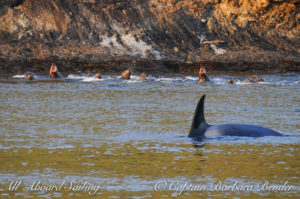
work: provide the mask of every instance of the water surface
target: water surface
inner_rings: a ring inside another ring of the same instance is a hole
[[[300,76],[295,74],[261,76],[266,81],[258,84],[247,84],[243,82],[244,78],[228,76],[212,76],[212,83],[198,84],[197,78],[187,76],[184,81],[181,77],[150,77],[148,82],[139,82],[136,75],[130,80],[122,80],[117,76],[104,76],[102,80],[70,74],[64,81],[54,81],[41,76],[32,81],[26,81],[23,76],[15,76],[9,79],[2,79],[0,85],[0,162],[0,198],[19,198],[32,197],[51,198],[55,197],[70,198],[78,197],[83,198],[167,198],[171,197],[192,198],[199,196],[205,198],[222,198],[226,197],[245,198],[262,198],[266,196],[274,198],[297,198],[300,193],[300,161],[299,157],[300,135]],[[209,124],[236,123],[246,123],[264,126],[288,135],[283,137],[269,137],[255,138],[225,137],[211,138],[198,143],[187,137],[196,104],[203,94],[207,95],[205,105],[206,119]],[[252,191],[220,190],[213,186],[220,182],[224,185],[233,185],[236,181],[241,185],[255,185]],[[267,182],[271,185],[282,185],[287,182],[294,187],[288,191],[270,191],[262,190],[257,187]],[[67,190],[69,184],[83,185],[86,181],[88,185],[98,185],[102,188],[92,194],[85,190]],[[49,191],[31,190],[33,184],[39,181],[44,186],[64,184],[61,189]],[[191,191],[179,191],[186,185],[206,185],[206,190]],[[9,185],[16,180],[23,181],[19,189],[15,191],[9,190]],[[225,84],[228,77],[237,79],[234,85]]]

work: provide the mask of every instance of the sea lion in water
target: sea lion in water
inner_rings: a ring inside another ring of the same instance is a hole
[[[256,77],[255,80],[257,82],[264,82],[264,80],[258,77]]]
[[[210,81],[207,75],[206,76],[206,71],[205,67],[201,67],[199,71],[199,82],[202,83],[207,82],[205,81]]]
[[[123,79],[130,79],[131,71],[130,70],[126,70],[122,72],[121,77]]]
[[[145,73],[142,73],[139,78],[139,81],[148,81],[146,77]]]
[[[249,76],[247,80],[244,81],[247,83],[256,83],[256,82],[253,76]]]
[[[254,83],[263,82],[264,80],[260,78],[251,76],[249,76],[247,80],[244,81],[247,83]]]
[[[33,80],[35,75],[31,72],[25,72],[24,74],[27,80]]]
[[[102,75],[99,73],[97,73],[95,77],[95,78],[100,79],[102,78]]]
[[[233,84],[233,79],[228,79],[227,82],[227,84]]]
[[[51,67],[50,68],[49,74],[51,78],[63,78],[63,76],[58,72],[58,68],[57,68],[56,64],[52,63]]]
[[[195,138],[199,138],[217,136],[246,136],[251,137],[274,136],[280,136],[283,135],[273,130],[263,127],[253,125],[243,124],[232,124],[214,125],[210,125],[206,123],[204,115],[204,105],[205,95],[203,95],[199,101],[196,108],[191,128],[188,137]]]

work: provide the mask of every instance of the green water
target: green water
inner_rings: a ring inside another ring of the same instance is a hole
[[[216,83],[199,85],[195,80],[181,81],[177,78],[161,79],[144,83],[132,81],[114,80],[89,82],[77,81],[39,81],[7,80],[0,82],[0,163],[0,194],[1,198],[154,198],[199,198],[298,198],[300,194],[300,91],[299,76],[295,75],[288,76],[268,76],[269,84],[248,84],[226,85],[224,77],[215,77]],[[289,136],[279,137],[245,138],[232,137],[224,138],[211,138],[198,143],[187,137],[197,101],[203,94],[207,94],[205,111],[207,122],[211,124],[234,123],[248,123],[268,127]],[[223,190],[235,184],[242,186],[254,186],[249,190],[242,190],[237,187],[227,190]],[[266,189],[285,184],[286,190],[275,191]],[[195,190],[197,186],[203,186],[203,190]],[[20,186],[12,187],[16,182],[20,182]],[[52,190],[44,191],[52,186]]]

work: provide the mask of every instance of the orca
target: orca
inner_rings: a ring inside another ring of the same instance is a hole
[[[215,125],[211,125],[207,124],[204,114],[204,105],[205,95],[203,95],[199,101],[196,108],[190,132],[189,133],[188,137],[195,138],[201,138],[217,136],[246,136],[251,137],[274,136],[282,136],[282,134],[273,130],[263,127],[254,125],[244,124],[229,124]]]

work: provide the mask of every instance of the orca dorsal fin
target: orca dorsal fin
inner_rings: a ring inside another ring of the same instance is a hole
[[[206,126],[207,124],[205,120],[204,111],[204,104],[205,96],[207,95],[203,95],[200,99],[198,103],[195,111],[193,120],[192,124],[192,128],[194,129],[198,129],[200,127],[204,125]]]
[[[193,138],[197,137],[199,138],[203,137],[206,130],[206,129],[210,127],[211,126],[207,124],[205,120],[204,111],[204,105],[205,95],[203,95],[200,99],[198,103],[195,111],[193,120],[190,132],[188,136],[189,137]]]

